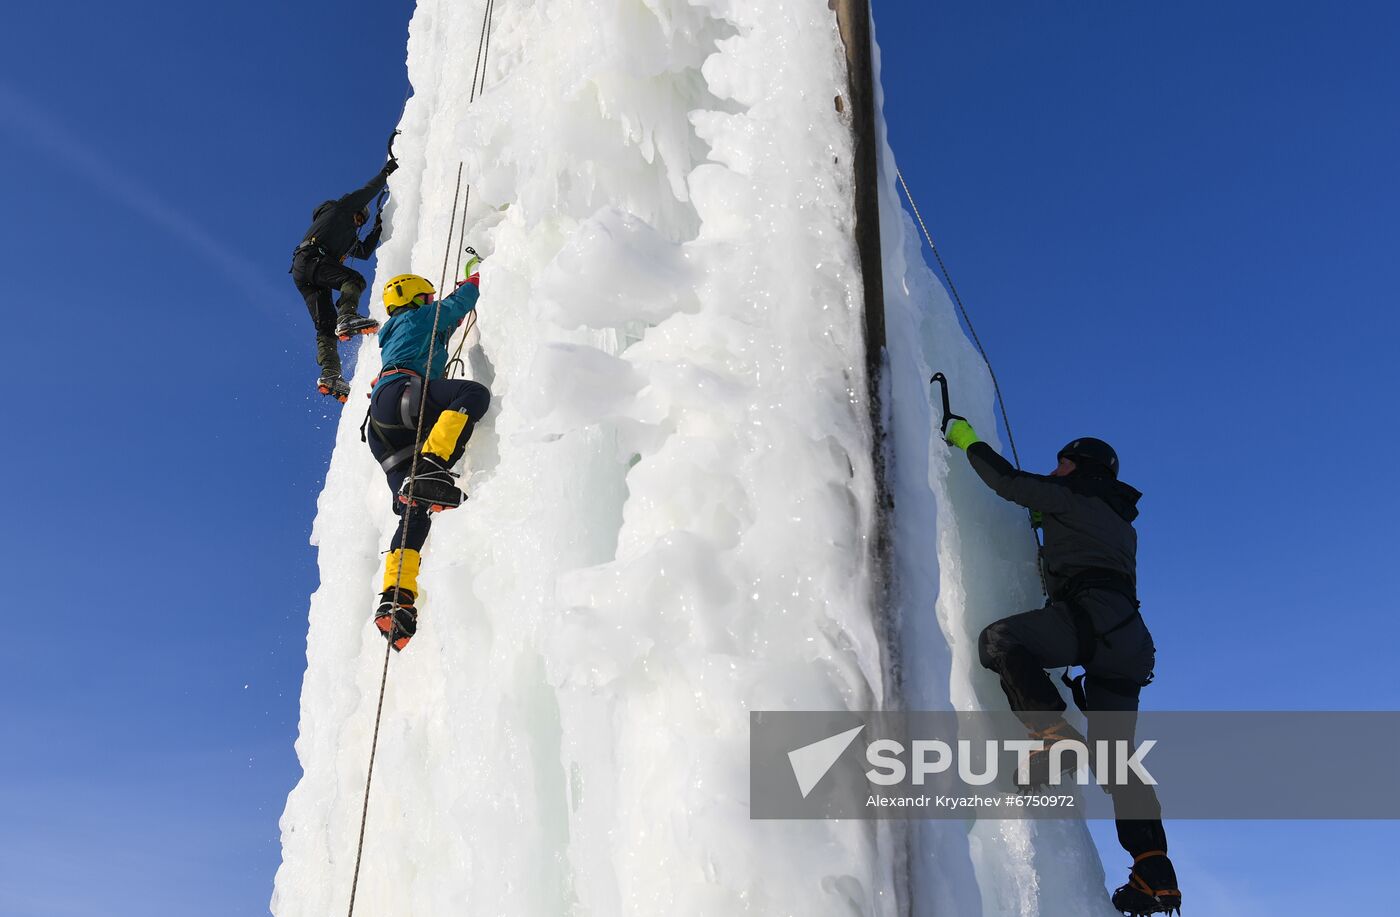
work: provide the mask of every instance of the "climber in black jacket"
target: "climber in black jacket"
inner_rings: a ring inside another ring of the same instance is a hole
[[[1131,722],[1139,704],[1139,691],[1151,681],[1155,660],[1153,639],[1137,607],[1135,507],[1142,494],[1118,479],[1118,456],[1106,442],[1088,436],[1074,440],[1058,452],[1058,467],[1048,477],[1019,471],[979,438],[967,420],[952,415],[945,431],[947,442],[965,450],[971,467],[1000,497],[1029,509],[1044,531],[1042,567],[1051,601],[1045,607],[998,620],[983,630],[977,643],[981,665],[997,673],[1012,710],[1047,749],[1058,741],[1085,739],[1062,717],[1067,705],[1044,669],[1083,665],[1083,696],[1092,739],[1132,740]],[[1116,822],[1120,843],[1134,858],[1128,883],[1113,892],[1113,905],[1132,915],[1179,912],[1181,897],[1153,787],[1134,780],[1123,786],[1109,786],[1117,812],[1134,814]],[[1049,781],[1049,754],[1032,756],[1031,785]],[[1116,717],[1094,717],[1100,711],[1121,714]]]
[[[382,216],[376,216],[373,228],[364,239],[359,239],[359,231],[369,220],[370,205],[397,166],[396,160],[390,159],[367,185],[338,199],[322,202],[313,213],[313,221],[294,252],[290,271],[298,291],[303,297],[316,329],[317,361],[322,370],[316,384],[320,392],[344,403],[350,390],[342,377],[338,341],[375,332],[379,325],[378,320],[358,314],[359,299],[366,286],[366,279],[358,272],[343,265],[345,258],[367,259],[378,245],[382,232]],[[332,304],[332,293],[339,291],[339,300]]]

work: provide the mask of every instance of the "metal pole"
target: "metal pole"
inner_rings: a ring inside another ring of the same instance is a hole
[[[854,234],[862,278],[867,396],[872,427],[873,466],[877,502],[873,536],[874,600],[883,645],[889,650],[893,624],[892,569],[889,532],[893,502],[887,477],[888,466],[885,403],[886,334],[879,218],[878,149],[875,125],[875,98],[871,55],[872,41],[869,0],[833,0],[848,67],[849,116],[853,137]],[[889,679],[884,702],[898,699],[899,653],[888,652],[885,669]]]

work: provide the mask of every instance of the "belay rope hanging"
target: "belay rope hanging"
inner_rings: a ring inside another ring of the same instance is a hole
[[[347,916],[353,917],[362,862],[371,787],[393,644],[387,638],[371,743]],[[428,341],[430,363],[432,346],[437,336],[448,262],[451,257],[463,166],[459,161],[452,205],[448,239],[446,244],[439,293],[434,298],[434,320]],[[469,104],[476,98],[478,84],[484,82],[484,67],[489,54],[489,42],[494,0],[487,0],[483,15],[483,21]],[[409,479],[414,477],[418,466],[428,399],[425,394],[420,400]],[[411,504],[402,511],[399,536],[400,546],[405,542]],[[470,195],[469,184],[462,210],[462,234],[465,241],[467,203]],[[398,596],[403,567],[401,562],[396,571],[393,595]],[[463,342],[475,323],[476,314],[474,309],[461,337]],[[389,151],[392,158],[392,147],[395,133],[390,139]]]
[[[366,828],[370,792],[390,661],[393,649],[393,640],[386,640],[386,645],[366,780],[355,862],[347,917],[353,917]],[[428,399],[426,393],[420,400],[415,432],[414,447],[409,479],[414,479],[420,458],[420,446],[423,440],[423,427]],[[439,327],[441,306],[441,297],[434,297],[434,318],[429,341],[429,360],[431,360],[431,347]],[[399,539],[402,546],[406,538],[408,522],[412,507],[411,503],[404,507],[401,516]],[[404,564],[400,563],[396,571],[393,589],[397,598]],[[453,209],[454,215],[460,187],[461,165],[459,164],[457,185],[454,190]]]
[[[977,350],[988,370],[1016,469],[1022,469],[1004,399],[990,359],[984,348],[947,268],[934,242],[900,169],[896,165],[896,175],[926,241],[938,264],[952,298],[957,306]],[[1037,567],[1042,590],[1048,597],[1048,591],[1043,558],[1043,545],[1034,515],[1028,509],[1027,516],[1036,545]],[[949,404],[948,384],[945,376],[941,373],[935,373],[929,384],[940,383],[943,416],[942,429],[946,431],[947,423],[953,419],[964,419],[952,413]]]
[[[479,41],[477,57],[469,99],[469,105],[475,100],[479,88],[484,91],[485,73],[489,58],[490,40],[493,27],[494,0],[487,0]],[[459,370],[465,375],[465,364],[461,355],[466,341],[476,324],[477,314],[474,309],[468,316],[464,324],[457,344],[452,353],[445,370],[446,378],[455,379]],[[468,182],[462,206],[462,243],[466,242],[466,220],[472,186]],[[476,249],[464,244],[461,253],[477,258]]]
[[[896,166],[896,175],[930,249],[936,259],[949,291],[968,329],[970,335],[989,373],[1003,422],[1007,432],[1008,442],[1016,467],[1020,469],[1021,465],[1004,399],[991,362],[984,348],[947,268],[928,230],[900,169]]]

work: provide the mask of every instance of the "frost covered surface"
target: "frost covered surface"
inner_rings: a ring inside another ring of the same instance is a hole
[[[378,281],[409,270],[439,281],[459,163],[469,186],[468,239],[487,259],[467,375],[490,386],[496,400],[468,447],[465,507],[437,519],[425,553],[419,636],[391,664],[356,912],[379,915],[898,914],[908,885],[917,914],[1091,913],[1085,896],[1100,880],[1084,828],[932,823],[912,833],[913,878],[905,876],[902,827],[852,822],[765,822],[748,820],[748,710],[866,708],[883,705],[887,684],[866,547],[874,519],[858,275],[852,239],[848,133],[832,101],[845,82],[834,16],[823,2],[772,0],[542,0],[498,4],[485,92],[468,106],[473,59],[484,4],[421,0],[410,27],[410,80]],[[1034,574],[1020,515],[981,492],[931,434],[924,380],[935,363],[959,384],[978,429],[992,429],[989,387],[899,213],[886,159],[886,281],[890,306],[899,512],[895,520],[910,705],[934,708],[999,702],[995,685],[976,672],[971,640],[986,622],[1034,602]],[[274,904],[277,917],[335,914],[347,905],[384,644],[368,621],[394,523],[382,474],[359,439],[360,410],[346,409],[315,529],[323,584],[313,597],[298,749],[306,773],[288,800]],[[364,344],[349,408],[360,404],[377,369],[377,347]],[[1059,910],[1044,903],[1079,872],[1095,881]],[[1024,596],[987,586],[999,578],[1025,583]]]

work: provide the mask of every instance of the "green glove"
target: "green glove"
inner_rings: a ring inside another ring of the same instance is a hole
[[[971,445],[980,441],[974,429],[965,419],[957,418],[950,423],[944,435],[947,442],[955,447],[965,450]]]
[[[1043,527],[1043,513],[1038,510],[1030,510],[1030,519],[1032,528],[1039,529]]]

